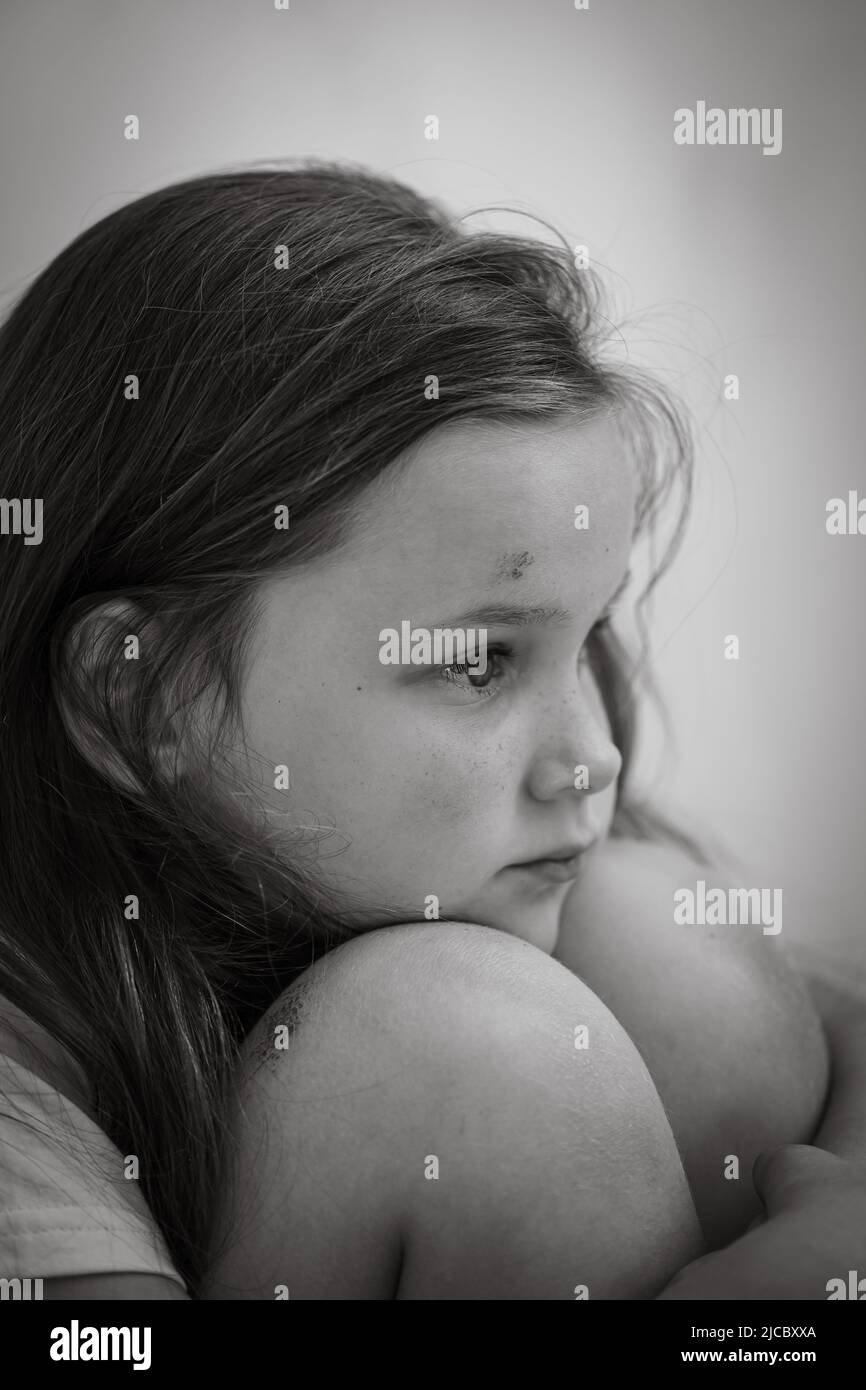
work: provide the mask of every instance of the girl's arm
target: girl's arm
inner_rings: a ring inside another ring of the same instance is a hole
[[[805,977],[813,1001],[821,1019],[831,1053],[831,1081],[827,1103],[818,1129],[812,1141],[813,1145],[847,1159],[866,1162],[866,999],[825,976],[809,972]]]
[[[809,977],[809,985],[831,1044],[833,1078],[827,1106],[813,1145],[790,1145],[760,1156],[754,1170],[755,1185],[765,1205],[765,1218],[724,1250],[715,1251],[686,1265],[658,1297],[663,1300],[724,1299],[828,1299],[847,1286],[850,1269],[866,1275],[866,1002],[825,979]]]
[[[781,937],[766,935],[756,925],[685,925],[674,922],[674,892],[704,878],[708,885],[723,887],[734,880],[709,868],[702,869],[668,846],[616,839],[602,846],[565,901],[555,955],[605,1002],[637,1046],[660,1094],[679,1149],[708,1245],[719,1249],[741,1234],[761,1207],[749,1176],[758,1153],[782,1144],[811,1142],[822,1115],[829,1077],[826,1040],[806,984],[787,961]]]

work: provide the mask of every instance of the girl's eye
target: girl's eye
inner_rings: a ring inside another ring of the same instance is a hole
[[[492,698],[497,694],[504,678],[508,673],[508,664],[513,657],[513,649],[505,643],[487,648],[487,666],[483,673],[478,673],[466,663],[453,663],[436,671],[437,677],[456,689],[482,698]],[[602,615],[593,626],[579,655],[578,662],[581,666],[591,659],[592,641],[599,638],[610,624],[613,614],[609,612]]]
[[[483,673],[478,673],[466,663],[454,663],[438,670],[437,675],[442,679],[461,690],[469,691],[483,698],[491,698],[496,692],[495,683],[499,681],[505,673],[505,664],[512,654],[512,649],[505,645],[487,647],[486,657],[487,663]]]

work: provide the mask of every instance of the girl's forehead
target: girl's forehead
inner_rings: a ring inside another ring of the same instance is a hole
[[[439,625],[479,607],[518,604],[538,608],[562,608],[580,617],[610,599],[628,565],[633,527],[635,494],[631,468],[609,420],[583,424],[455,427],[426,436],[380,487],[369,489],[344,548],[286,576],[276,595],[279,628],[342,636],[396,626],[403,620]]]
[[[597,549],[617,549],[632,538],[636,490],[634,470],[614,420],[606,417],[584,422],[463,422],[430,433],[397,461],[366,498],[348,548],[356,559],[396,574],[427,573],[440,579],[449,568],[471,573],[486,586],[495,581],[528,580],[551,566],[595,561]]]
[[[572,511],[577,500],[634,504],[630,486],[632,469],[615,416],[602,416],[591,420],[513,421],[466,420],[444,425],[417,441],[378,475],[360,503],[358,532],[373,540],[378,523],[388,526],[388,538],[393,540],[393,528],[484,527],[485,522],[504,525],[510,517],[539,513],[542,524],[556,522],[556,508]]]

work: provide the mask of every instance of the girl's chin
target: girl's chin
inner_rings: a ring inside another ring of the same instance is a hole
[[[503,930],[524,940],[549,956],[555,949],[559,934],[559,912],[558,908],[545,913],[537,912],[522,918],[516,927],[503,926]]]
[[[470,912],[458,919],[485,925],[522,939],[550,955],[554,950],[558,939],[563,893],[557,894],[550,892],[544,895],[535,895],[522,901],[499,906],[498,910]]]

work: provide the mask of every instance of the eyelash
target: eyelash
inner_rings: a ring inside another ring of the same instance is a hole
[[[470,669],[467,663],[453,663],[446,667],[439,668],[436,674],[440,678],[450,684],[457,685],[460,680],[470,674]],[[513,658],[514,650],[510,643],[496,643],[489,646],[486,653],[489,664],[499,658],[506,660]],[[581,660],[591,640],[599,636],[609,626],[612,619],[612,613],[606,613],[599,618],[591,629],[580,655]],[[471,685],[458,687],[465,690],[470,690],[483,699],[495,698],[497,691],[486,686],[482,687]]]

